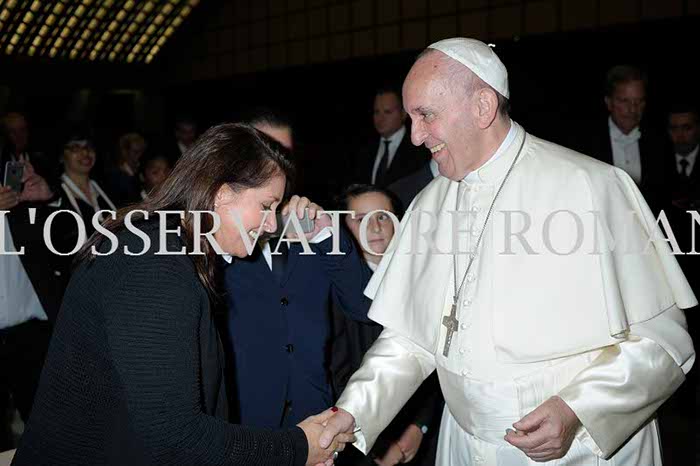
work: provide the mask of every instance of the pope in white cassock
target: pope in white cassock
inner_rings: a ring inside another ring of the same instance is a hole
[[[356,447],[365,452],[431,371],[437,370],[446,402],[439,439],[437,464],[518,466],[554,460],[556,465],[661,465],[656,409],[679,387],[695,359],[682,310],[698,304],[650,210],[632,180],[622,170],[535,137],[507,116],[508,81],[505,67],[489,46],[472,39],[454,38],[432,44],[417,60],[403,84],[404,105],[412,120],[412,143],[428,147],[439,166],[440,175],[417,196],[404,219],[392,252],[384,257],[365,292],[373,301],[369,316],[385,328],[342,394],[320,444],[325,447],[336,432],[356,429]]]

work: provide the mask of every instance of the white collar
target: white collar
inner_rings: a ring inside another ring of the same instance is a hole
[[[402,140],[406,132],[406,128],[403,124],[397,131],[387,138],[383,137],[380,137],[382,143],[387,140],[391,143],[400,143]]]
[[[506,136],[496,151],[483,165],[476,169],[466,175],[463,180],[467,182],[475,182],[479,181],[478,172],[486,167],[499,157],[505,152],[515,139],[516,131],[516,123],[512,120],[510,120],[510,128]]]
[[[688,163],[688,172],[690,173],[694,169],[694,165],[697,158],[698,153],[700,149],[700,143],[689,153],[685,156],[681,155],[677,153],[675,155],[677,168],[678,166],[679,170],[681,166],[680,164],[681,160],[686,160]]]
[[[432,157],[429,163],[429,167],[432,174],[433,178],[439,176],[439,168],[438,164]]]
[[[634,128],[629,134],[624,134],[614,122],[610,116],[608,119],[608,123],[611,139],[617,142],[624,144],[628,144],[636,142],[641,138],[641,132],[639,127]]]

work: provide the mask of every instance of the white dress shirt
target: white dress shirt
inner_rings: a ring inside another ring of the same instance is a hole
[[[695,162],[700,146],[697,146],[687,155],[685,157],[679,154],[675,154],[676,162],[676,167],[677,173],[682,174],[683,172],[683,168],[681,162],[682,160],[686,160],[688,163],[686,175],[690,176],[692,174]]]
[[[388,138],[380,138],[379,145],[373,166],[372,177],[372,184],[376,183],[376,176],[380,163],[383,158],[385,149],[385,141],[390,140],[389,149],[389,157],[387,163],[387,171],[390,166],[395,156],[396,152],[406,133],[406,127],[402,126],[401,128]]]
[[[639,140],[641,136],[641,132],[638,127],[634,129],[628,134],[624,134],[611,119],[610,117],[608,121],[613,160],[613,165],[624,170],[638,185],[641,183],[642,171],[639,144]]]
[[[7,219],[3,219],[0,240],[4,242],[4,253],[0,255],[0,303],[0,329],[16,326],[32,319],[47,320],[47,317],[18,255],[7,254],[7,252],[16,252]]]

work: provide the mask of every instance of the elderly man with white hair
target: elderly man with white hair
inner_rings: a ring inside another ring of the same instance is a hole
[[[412,142],[430,149],[441,173],[415,199],[401,225],[393,251],[384,257],[365,293],[374,300],[369,315],[385,328],[343,393],[320,444],[330,443],[333,433],[355,429],[358,448],[365,452],[423,380],[436,369],[446,402],[440,434],[438,465],[476,464],[518,466],[555,460],[557,465],[661,465],[661,454],[654,412],[680,386],[696,357],[682,310],[698,303],[639,190],[624,171],[531,135],[509,117],[507,70],[490,47],[474,39],[454,38],[435,43],[420,55],[403,84],[404,104],[412,119]]]

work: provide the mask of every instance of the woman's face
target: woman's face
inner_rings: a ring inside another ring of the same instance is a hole
[[[355,211],[355,219],[346,216],[346,224],[359,244],[362,244],[360,240],[360,226],[363,218],[369,213],[378,210],[388,211],[394,213],[390,199],[383,194],[375,192],[369,192],[351,198],[348,204],[348,210]],[[383,254],[386,250],[394,235],[394,225],[390,217],[386,214],[382,212],[377,212],[372,215],[367,223],[366,240],[370,250],[368,250],[363,247],[365,254],[369,260],[381,258],[376,254]]]
[[[72,142],[67,144],[64,148],[63,157],[65,173],[71,174],[88,176],[94,165],[96,157],[94,149],[89,143]]]
[[[258,234],[274,232],[277,227],[275,217],[275,212],[280,201],[284,195],[286,180],[281,173],[272,177],[267,184],[257,188],[251,188],[235,193],[226,185],[221,187],[216,197],[215,211],[221,219],[221,224],[214,237],[224,252],[238,258],[246,257],[248,252],[238,224],[235,219],[236,214],[241,221],[243,230],[252,244]],[[264,217],[264,210],[272,211]]]

